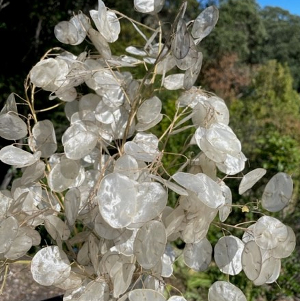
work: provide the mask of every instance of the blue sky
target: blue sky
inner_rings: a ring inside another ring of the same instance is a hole
[[[289,11],[292,14],[296,14],[300,16],[300,1],[298,0],[257,0],[257,2],[262,8],[265,6],[275,6],[280,7],[284,9]]]

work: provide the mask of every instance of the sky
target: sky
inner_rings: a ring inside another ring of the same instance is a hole
[[[283,9],[288,10],[291,14],[295,14],[300,16],[300,0],[257,0],[257,2],[262,8],[266,6],[275,6],[280,7]]]

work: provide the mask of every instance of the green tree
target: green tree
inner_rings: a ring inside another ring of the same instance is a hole
[[[298,172],[300,161],[300,135],[299,131],[300,125],[300,98],[297,92],[293,88],[293,79],[287,65],[283,65],[273,60],[260,68],[257,73],[251,84],[248,95],[244,98],[234,101],[231,106],[231,112],[239,117],[232,121],[232,126],[236,129],[237,133],[241,140],[246,154],[252,164],[263,166],[277,170],[284,170],[298,176]],[[289,152],[289,156],[283,155]]]
[[[221,57],[225,54],[237,53],[242,62],[253,64],[260,62],[260,54],[266,34],[265,28],[259,13],[260,9],[256,1],[254,0],[246,0],[242,1],[236,0],[221,0],[219,5],[220,15],[216,30],[208,37],[203,41],[202,45],[207,57],[214,60]]]
[[[244,92],[245,88],[249,83],[251,73],[251,69],[262,61],[262,51],[264,42],[266,38],[266,31],[260,15],[260,8],[255,0],[247,0],[243,1],[235,0],[219,0],[220,15],[216,30],[201,43],[205,59],[200,78],[200,82],[206,89],[211,90],[218,94],[228,101]],[[225,72],[227,76],[223,76]]]
[[[275,59],[282,63],[288,63],[294,80],[294,88],[300,91],[300,76],[299,71],[300,65],[299,61],[300,51],[300,16],[290,14],[289,12],[278,7],[266,7],[261,12],[262,20],[267,33],[267,36],[264,42],[263,53],[263,57],[266,59]]]
[[[247,95],[232,102],[230,108],[231,115],[236,117],[230,121],[232,127],[241,141],[244,152],[249,161],[249,169],[262,167],[268,170],[266,178],[270,178],[279,171],[283,171],[288,173],[292,176],[294,184],[294,196],[290,208],[281,216],[291,227],[295,227],[299,218],[299,212],[297,204],[300,180],[300,174],[299,170],[300,162],[300,96],[293,88],[293,79],[289,67],[285,64],[280,63],[275,60],[271,60],[259,68],[251,84]],[[300,251],[298,247],[292,257],[283,261],[282,268],[283,272],[282,276],[278,279],[278,283],[281,287],[273,287],[267,291],[263,288],[255,289],[255,294],[261,295],[265,300],[274,300],[274,296],[279,296],[283,294],[296,296],[300,293],[299,280],[299,255]],[[257,186],[256,190],[245,196],[242,202],[249,202],[261,197],[263,186]],[[288,277],[287,272],[296,274],[294,278]],[[249,219],[255,218],[249,212]],[[253,289],[250,284],[251,293]],[[299,234],[297,240],[299,243]]]

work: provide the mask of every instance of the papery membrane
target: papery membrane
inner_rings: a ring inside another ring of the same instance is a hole
[[[50,246],[42,249],[37,252],[33,258],[31,262],[31,272],[34,280],[40,284],[45,286],[49,286],[57,284],[63,281],[69,277],[71,269],[69,261],[66,254],[61,250],[60,250],[58,246]]]

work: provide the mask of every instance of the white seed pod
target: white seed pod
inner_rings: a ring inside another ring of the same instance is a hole
[[[288,230],[288,234],[287,239],[283,241],[279,241],[277,245],[273,250],[272,248],[272,256],[276,258],[285,258],[291,255],[291,254],[294,250],[296,245],[296,236],[292,228],[288,226],[286,226]]]
[[[161,184],[156,182],[144,182],[138,184],[137,189],[135,215],[133,216],[132,223],[144,223],[150,220],[155,218],[162,212],[166,205],[168,196],[167,191],[163,188]]]
[[[198,52],[197,59],[196,63],[191,65],[191,67],[187,69],[184,75],[183,87],[187,90],[191,89],[198,77],[200,73],[202,65],[203,57],[203,56],[202,52]]]
[[[120,229],[113,228],[110,224],[107,223],[99,212],[96,217],[94,221],[94,229],[97,234],[102,238],[110,240],[113,240],[121,236],[125,229],[122,228]]]
[[[79,75],[77,78],[75,75],[71,77],[68,74],[68,80],[66,80],[68,83],[68,85],[60,87],[56,90],[52,92],[49,96],[49,100],[54,100],[52,99],[58,98],[63,101],[67,103],[69,102],[73,102],[77,97],[77,91],[75,88],[75,86],[79,85],[84,82],[83,78]],[[75,71],[73,71],[71,69],[70,73]]]
[[[77,41],[73,45],[78,45],[83,42],[86,37],[87,33],[87,32],[91,27],[90,20],[86,15],[81,12],[81,13],[78,14],[72,17],[69,22],[74,25],[77,31]]]
[[[82,158],[91,153],[97,144],[98,138],[96,125],[85,122],[77,122],[70,126],[65,132],[62,137],[62,144],[63,142],[66,157],[73,160],[78,160]]]
[[[9,190],[0,190],[0,222],[2,222],[7,216],[8,211],[10,207],[14,202],[13,196]],[[0,253],[2,253],[1,250]]]
[[[110,250],[116,250],[120,253],[126,256],[130,256],[133,255],[133,246],[134,242],[138,229],[138,228],[131,230],[127,229],[122,232],[119,236],[114,239],[114,242],[115,246]]]
[[[145,56],[148,54],[143,50],[133,46],[129,46],[127,47],[126,47],[125,51],[131,54],[141,56]]]
[[[8,113],[0,114],[0,136],[5,139],[10,140],[18,140],[24,138],[27,134],[27,126],[26,124],[16,113],[12,112],[6,112]]]
[[[128,226],[132,221],[135,211],[137,192],[134,181],[130,179],[126,176],[118,173],[112,173],[105,176],[102,180],[99,188],[97,197],[99,205],[100,212],[105,221],[113,228],[122,228]]]
[[[150,269],[154,267],[158,262],[161,258],[164,252],[167,240],[165,228],[161,222],[153,220],[154,221],[147,222],[144,226],[140,228],[136,236],[134,244],[134,253],[138,262],[142,267],[146,269]]]
[[[146,13],[155,14],[159,12],[162,8],[164,4],[165,0],[134,0],[134,6],[136,10],[142,13]]]
[[[242,237],[242,241],[246,244],[249,241],[255,240],[254,237],[253,231],[255,226],[255,222],[254,224],[250,225],[244,233]]]
[[[217,281],[209,288],[208,297],[208,301],[247,301],[246,297],[245,296],[241,290],[234,285],[228,282],[224,281]]]
[[[186,301],[186,299],[182,296],[172,296],[166,301]]]
[[[99,240],[95,235],[91,233],[88,238],[88,255],[94,269],[96,271],[98,270],[99,260]]]
[[[225,198],[222,192],[221,188],[218,184],[205,174],[201,173],[194,175],[187,173],[182,172],[178,172],[172,176],[174,180],[185,188],[197,194],[198,198],[206,205],[212,208],[216,208],[220,207],[225,204]]]
[[[184,73],[180,73],[176,74],[171,74],[166,77],[165,78],[163,82],[163,86],[168,90],[176,90],[181,89],[183,88],[184,78]]]
[[[187,220],[183,220],[183,224],[181,225],[182,229],[181,235],[182,239],[185,243],[196,243],[202,240],[206,237],[211,221],[211,217],[209,213],[208,215],[205,209],[203,212],[193,213],[188,213],[186,219]],[[216,211],[213,215],[214,217],[218,211],[217,210],[206,207],[212,210]]]
[[[55,36],[57,39],[58,40],[63,43],[66,44],[76,45],[78,43],[79,39],[77,28],[76,29],[75,25],[68,21],[61,21],[55,26],[54,31]]]
[[[185,217],[184,211],[182,207],[180,206],[179,206],[172,210],[170,214],[167,215],[164,221],[165,226],[166,228],[166,232],[167,236],[169,236],[177,231],[182,222]]]
[[[71,270],[70,263],[66,254],[57,246],[50,246],[42,249],[37,252],[34,256],[31,262],[31,272],[34,280],[40,284],[46,286],[56,285],[60,283],[69,277]]]
[[[133,290],[128,293],[128,297],[130,301],[142,301],[140,300],[147,301],[166,301],[165,297],[160,293],[154,290],[150,289],[136,289],[134,290]]]
[[[62,158],[61,161],[54,165],[49,174],[48,181],[49,186],[51,190],[57,192],[61,192],[65,190],[74,186],[79,186],[83,182],[84,178],[82,178],[84,170],[77,161],[72,160],[67,158]]]
[[[203,238],[200,242],[191,244],[186,244],[186,245],[183,252],[184,260],[185,264],[189,267],[196,271],[203,271],[207,270],[212,258],[212,247],[210,243],[207,239],[208,238]]]
[[[212,30],[215,26],[218,20],[219,16],[219,12],[216,6],[209,6],[198,15],[194,22],[191,33],[192,35],[196,40],[196,44],[200,43],[200,41],[208,35],[209,35]]]
[[[273,257],[269,255],[269,251],[268,253],[267,251],[265,256],[263,255],[263,258],[261,270],[259,275],[253,282],[254,285],[259,286],[267,283],[275,282],[279,275],[281,264],[281,263],[280,259],[276,258]]]
[[[243,269],[248,279],[252,281],[258,278],[259,275],[261,271],[262,265],[262,257],[261,252],[259,247],[255,242],[253,239],[252,241],[248,241],[245,245],[244,249],[242,253],[242,257],[241,257]]]
[[[288,230],[286,226],[276,218],[268,216],[263,216],[258,219],[254,226],[253,231],[255,241],[260,248],[268,250],[275,248],[279,243],[285,241],[288,236]]]
[[[38,231],[34,229],[29,226],[23,226],[19,228],[18,236],[20,234],[24,234],[31,238],[32,240],[32,245],[35,246],[39,245],[41,241],[41,237]]]
[[[162,184],[169,189],[170,189],[180,195],[188,195],[188,192],[180,186],[174,183],[169,180],[168,181],[159,176],[153,174],[149,174],[149,177],[153,179],[154,179]]]
[[[183,18],[180,18],[176,26],[175,37],[173,38],[171,47],[173,56],[177,59],[183,59],[188,55],[190,48],[190,35],[187,29],[187,28],[186,24]]]
[[[214,253],[214,258],[218,267],[223,273],[231,275],[236,275],[240,273],[242,269],[241,255],[244,249],[244,244],[239,238],[229,235],[231,236],[225,236],[220,238],[215,246]]]
[[[177,58],[173,53],[175,59],[176,65],[180,70],[186,71],[192,68],[195,70],[192,72],[197,72],[196,68],[199,67],[200,61],[198,61],[199,55],[201,56],[201,52],[200,52],[196,49],[194,41],[189,32],[187,32],[187,36],[185,37],[189,39],[189,44],[185,45],[187,46],[182,47],[184,52],[187,48],[188,52],[187,55],[181,58]],[[191,86],[191,81],[190,83],[188,79],[190,74],[188,71],[188,75],[186,78],[186,72],[184,75],[184,84],[187,84],[188,89],[190,84]],[[179,55],[184,55],[180,49]],[[172,44],[171,48],[173,46],[173,42]],[[176,37],[173,41],[174,42],[176,38]]]
[[[221,180],[220,185],[221,189],[223,194],[225,198],[225,204],[218,209],[219,211],[219,218],[221,222],[224,222],[228,217],[232,210],[232,194],[230,188],[222,181]]]
[[[266,284],[270,284],[275,282],[278,278],[280,274],[281,270],[281,260],[279,259],[278,258],[275,262],[273,272],[266,282]]]
[[[4,114],[10,112],[18,113],[17,106],[15,99],[14,93],[11,93],[8,97],[6,101],[4,106],[3,107],[0,112],[0,114]]]
[[[84,243],[79,250],[77,254],[77,262],[80,264],[84,266],[86,266],[90,264],[90,259],[88,255],[89,255],[89,246],[88,241],[85,241]]]
[[[160,154],[158,150],[158,138],[154,135],[150,133],[146,133],[140,132],[141,133],[137,133],[133,140],[131,141],[126,142],[124,146],[125,153],[132,156],[138,160],[144,161],[147,162],[153,162],[159,155]]]
[[[285,173],[281,172],[273,176],[267,184],[263,193],[262,200],[262,206],[266,209],[271,212],[276,212],[281,210],[288,205],[291,198],[292,198],[293,188],[293,182],[291,176]]]
[[[20,227],[17,235],[12,242],[9,249],[5,254],[4,257],[11,260],[15,260],[22,257],[22,256],[26,255],[26,254],[32,246],[33,242],[31,237],[27,235],[26,231],[20,229],[23,229],[21,228]]]
[[[119,20],[117,16],[114,12],[110,11],[107,10],[103,1],[99,0],[98,3],[98,11],[94,10],[90,10],[90,15],[94,22],[98,30],[103,36],[107,42],[111,43],[117,41],[120,31],[120,24]]]
[[[241,144],[239,140],[235,134],[230,127],[223,123],[212,123],[208,129],[200,127],[199,126],[195,133],[195,138],[196,142],[200,149],[204,152],[207,157],[217,163],[217,167],[223,172],[229,175],[233,175],[236,174],[244,169],[246,158],[241,151]]]
[[[173,273],[173,264],[175,260],[175,254],[174,250],[170,244],[167,244],[163,255],[161,261],[162,265],[161,276],[164,277],[171,277],[171,276]]]
[[[44,177],[45,167],[46,166],[44,162],[40,160],[38,160],[33,164],[25,168],[22,175],[21,180],[21,184],[23,185],[27,185],[29,184],[37,181]]]
[[[58,217],[54,215],[47,215],[45,218],[45,227],[47,231],[52,237],[55,241],[56,240],[59,238],[61,240],[66,240],[69,238],[70,234],[70,230],[66,224]]]
[[[8,251],[13,241],[16,237],[18,232],[19,227],[18,222],[14,217],[10,216],[2,220],[0,224],[0,253],[4,253]]]
[[[78,188],[74,187],[74,188],[69,189],[66,194],[64,200],[65,211],[65,215],[69,225],[70,226],[72,227],[74,225],[78,215],[80,204],[81,197],[80,192]]]
[[[49,58],[43,60],[39,62],[31,69],[30,74],[30,80],[35,86],[40,87],[47,91],[55,91],[59,88],[65,86],[69,82],[65,79],[69,71],[69,67],[66,61],[62,59],[54,58]]]
[[[195,127],[209,128],[213,123],[220,123],[228,125],[229,121],[229,111],[224,100],[216,96],[214,96],[207,98],[202,96],[201,99],[199,96],[196,98],[197,102],[193,107],[193,113],[192,120]]]
[[[85,286],[82,292],[78,298],[76,298],[76,301],[87,301],[85,300],[94,301],[108,301],[109,299],[109,289],[108,284],[104,281],[100,279],[98,279],[90,282]]]
[[[42,152],[38,151],[33,154],[30,153],[12,145],[11,145],[3,147],[0,151],[0,160],[4,163],[10,165],[16,166],[18,168],[26,167],[31,165],[38,161],[40,159],[41,153]]]
[[[71,270],[69,277],[62,282],[55,285],[55,287],[57,287],[64,290],[72,290],[77,288],[80,287],[83,281],[83,276],[80,275],[72,271]]]
[[[134,263],[131,263],[126,262],[118,264],[114,266],[114,273],[115,274],[110,276],[113,278],[113,285],[114,287],[113,291],[113,295],[116,299],[117,298],[127,290],[131,283],[133,274],[136,268]],[[117,266],[117,268],[115,268],[115,266]]]
[[[136,130],[139,131],[145,131],[150,129],[156,125],[162,120],[163,116],[163,114],[158,114],[156,118],[151,121],[151,122],[146,124],[138,122],[135,127]]]
[[[258,168],[256,169],[251,171],[245,175],[243,177],[240,183],[239,188],[239,194],[241,195],[248,190],[266,174],[266,170],[262,168]]]
[[[146,124],[150,123],[158,117],[156,116],[160,114],[162,108],[162,104],[160,99],[156,96],[153,97],[148,99],[147,99],[142,103],[138,109],[136,116],[139,123]]]
[[[39,121],[33,126],[32,131],[32,136],[29,137],[29,146],[32,151],[41,151],[41,157],[46,158],[47,158],[54,154],[57,149],[57,145],[55,133],[53,123],[49,120],[42,120],[44,121]]]
[[[108,43],[105,38],[104,38],[100,32],[92,28],[91,27],[88,31],[88,36],[99,53],[102,57],[102,58],[107,60],[110,59],[111,59],[111,51]]]
[[[138,178],[140,174],[138,163],[136,159],[132,156],[128,155],[125,154],[117,159],[115,163],[114,169],[114,173],[115,172],[126,175],[128,177],[133,180],[138,180]]]

